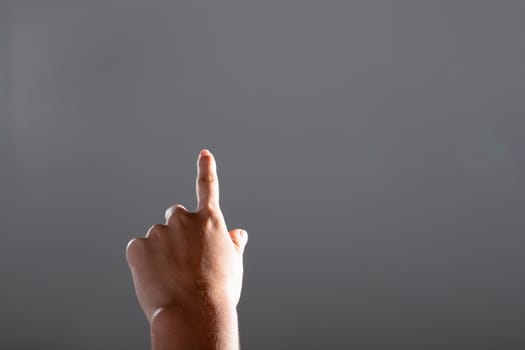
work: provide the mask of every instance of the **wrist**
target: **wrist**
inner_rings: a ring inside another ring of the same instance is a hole
[[[168,335],[176,333],[183,333],[182,328],[186,334],[190,331],[195,334],[200,332],[207,334],[232,323],[233,321],[237,322],[237,310],[235,305],[228,303],[219,303],[203,301],[198,302],[178,305],[165,306],[156,310],[150,320],[150,328],[152,335]]]
[[[150,330],[152,350],[170,350],[177,349],[210,350],[226,349],[239,350],[238,325],[237,313],[236,309],[226,305],[214,305],[200,304],[183,307],[167,307],[159,308],[150,321]]]

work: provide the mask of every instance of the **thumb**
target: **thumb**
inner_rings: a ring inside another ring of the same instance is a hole
[[[230,237],[236,248],[238,252],[243,253],[245,247],[248,240],[248,235],[246,231],[242,229],[234,229],[229,232]]]

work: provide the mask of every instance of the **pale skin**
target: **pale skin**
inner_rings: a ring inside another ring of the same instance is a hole
[[[195,212],[190,212],[181,204],[170,206],[165,213],[166,223],[153,225],[144,237],[138,237],[131,240],[126,247],[126,257],[131,273],[135,290],[139,304],[149,323],[152,350],[239,350],[237,307],[241,293],[243,273],[243,254],[248,238],[246,231],[241,229],[228,230],[219,205],[219,186],[215,157],[207,150],[201,150],[197,162],[196,188],[198,205]]]

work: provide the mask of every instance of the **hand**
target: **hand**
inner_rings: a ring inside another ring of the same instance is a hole
[[[243,253],[248,237],[246,231],[240,229],[228,230],[219,205],[219,186],[214,157],[208,150],[202,150],[197,161],[198,173],[196,183],[198,206],[196,212],[190,212],[183,206],[179,204],[170,207],[165,211],[166,224],[154,224],[144,237],[134,238],[128,244],[126,250],[126,258],[131,271],[136,294],[140,305],[151,326],[155,314],[162,310],[192,310],[196,306],[224,307],[235,309],[240,297],[243,272]]]

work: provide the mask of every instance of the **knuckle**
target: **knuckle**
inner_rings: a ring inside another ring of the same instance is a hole
[[[202,210],[206,213],[206,215],[211,217],[214,218],[219,218],[222,216],[221,211],[215,203],[206,203],[202,206]]]
[[[168,219],[175,215],[179,215],[185,212],[187,210],[180,204],[176,204],[166,209],[165,214],[165,218]]]
[[[155,224],[151,226],[146,235],[146,237],[159,236],[165,231],[166,227],[165,225],[161,224]]]
[[[168,225],[177,223],[184,222],[190,217],[191,213],[189,213],[185,207],[181,205],[177,204],[177,205],[170,207],[166,212],[165,217]]]
[[[162,224],[157,223],[157,224],[152,225],[150,229],[150,231],[161,232],[166,228],[166,226]]]
[[[185,214],[187,211],[187,210],[183,205],[179,204],[178,204],[174,206],[172,210],[173,213],[179,215]]]
[[[215,180],[215,176],[210,174],[206,174],[208,175],[200,175],[198,179],[198,182],[202,184],[206,184],[213,183]]]
[[[216,217],[217,215],[217,211],[214,206],[209,204],[204,204],[202,208],[204,212],[205,212],[207,216],[212,217]]]
[[[217,227],[219,227],[222,221],[222,216],[221,211],[214,207],[205,207],[201,213],[202,217],[202,226],[204,230],[205,231],[212,230],[216,228]]]
[[[143,249],[146,242],[146,239],[142,237],[137,237],[132,239],[127,243],[126,248],[126,257],[129,261],[130,256],[134,254],[136,251],[141,250]]]

